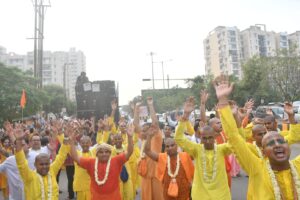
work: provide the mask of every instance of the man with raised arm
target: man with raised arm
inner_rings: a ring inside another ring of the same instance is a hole
[[[145,167],[142,173],[140,171],[139,173],[141,176],[141,199],[146,200],[163,200],[163,191],[161,182],[156,178],[155,173],[157,163],[144,154],[144,149],[148,130],[151,126],[158,127],[158,121],[154,107],[152,97],[148,97],[147,102],[149,109],[152,123],[144,123],[141,128],[139,125],[139,111],[140,103],[138,102],[135,107],[134,118],[134,122],[137,127],[137,131],[140,130],[142,140],[142,144],[140,157],[139,161],[139,166],[143,165]],[[162,135],[159,129],[152,138],[151,143],[151,150],[157,153],[160,153],[162,148]]]
[[[145,151],[146,155],[150,157],[153,160],[157,162],[156,175],[157,179],[162,182],[163,186],[164,200],[174,200],[172,199],[181,200],[185,200],[189,199],[190,195],[190,190],[193,177],[194,173],[194,168],[193,163],[189,155],[185,152],[178,153],[176,144],[174,139],[170,137],[164,140],[166,153],[157,153],[151,150],[151,140],[157,131],[152,126],[148,133],[145,147]],[[172,185],[175,185],[175,190],[171,190]]]
[[[24,184],[25,188],[25,195],[27,200],[58,200],[59,191],[58,186],[56,179],[56,175],[62,166],[65,160],[70,149],[69,145],[63,144],[60,149],[59,153],[52,164],[50,164],[50,158],[49,154],[41,153],[35,157],[35,166],[36,170],[34,171],[29,168],[23,149],[23,142],[25,135],[22,129],[20,129],[15,131],[16,145],[16,153],[15,155],[18,169]]]
[[[99,200],[97,199],[106,200],[121,200],[119,185],[119,179],[122,167],[125,163],[130,157],[133,151],[133,140],[132,138],[134,129],[132,125],[128,130],[127,134],[128,138],[127,152],[122,153],[114,157],[111,156],[112,146],[105,143],[98,144],[96,148],[96,158],[79,157],[77,153],[76,149],[73,144],[71,150],[71,155],[75,162],[77,162],[82,168],[86,169],[91,179],[91,183],[90,188],[91,190],[92,200]]]
[[[195,170],[193,183],[192,188],[192,200],[212,200],[216,199],[221,200],[230,200],[231,198],[230,189],[229,189],[224,158],[227,155],[231,154],[231,150],[228,144],[224,143],[219,145],[215,144],[215,134],[213,129],[208,126],[204,126],[201,130],[201,138],[202,144],[197,144],[188,140],[184,135],[184,131],[187,125],[189,116],[194,109],[194,98],[190,96],[184,105],[184,113],[181,119],[178,124],[175,134],[175,140],[178,145],[186,152],[194,158],[195,164]]]
[[[225,131],[228,135],[228,139],[240,163],[249,176],[249,178],[255,186],[255,191],[249,196],[248,194],[248,199],[259,200],[291,200],[300,199],[300,181],[299,177],[300,169],[300,159],[299,155],[294,161],[289,161],[290,155],[290,149],[285,139],[278,132],[272,131],[263,136],[262,145],[263,154],[267,159],[262,159],[258,157],[247,148],[244,139],[240,136],[231,110],[228,103],[228,97],[232,92],[233,88],[233,84],[228,82],[228,77],[222,75],[214,83],[217,97],[219,102],[218,105],[219,110],[223,127]]]

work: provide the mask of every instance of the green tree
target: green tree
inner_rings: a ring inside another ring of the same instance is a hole
[[[281,100],[286,101],[284,100],[292,101],[296,100],[300,98],[300,58],[297,54],[296,49],[292,46],[288,49],[283,49],[276,52],[274,56],[267,58],[267,64],[268,74],[269,80],[273,87],[276,92],[280,93],[282,97]]]
[[[20,107],[20,100],[23,88],[26,92],[26,105],[23,111],[23,116],[29,116],[34,115],[38,112],[44,110],[48,112],[60,113],[62,107],[66,107],[69,114],[73,114],[75,111],[75,104],[69,100],[66,99],[63,88],[59,86],[46,86],[42,89],[38,89],[36,86],[37,80],[32,77],[31,73],[27,72],[23,72],[19,69],[14,67],[6,67],[4,64],[0,63],[0,110],[1,108],[0,117],[0,125],[6,120],[18,119],[22,117],[22,111]]]
[[[192,92],[190,88],[181,88],[175,87],[170,89],[152,90],[144,90],[142,91],[142,95],[143,99],[145,99],[149,96],[153,97],[154,101],[154,105],[157,113],[162,113],[168,111],[174,110],[177,108],[181,108],[183,104],[183,103],[188,96],[192,96]]]
[[[62,109],[62,108],[66,108],[68,113],[72,115],[75,111],[75,107],[74,102],[72,102],[66,98],[65,94],[65,90],[60,86],[56,85],[46,85],[45,87],[44,85],[43,91],[45,92],[46,100],[43,104],[43,110],[47,112],[45,113],[51,112],[56,113],[60,113]]]
[[[36,79],[30,76],[25,74],[20,70],[16,68],[11,67],[7,67],[0,63],[0,107],[1,111],[0,116],[0,124],[5,120],[10,120],[16,118],[21,118],[21,109],[19,105],[22,92],[23,89],[25,89],[27,98],[27,102],[24,111],[24,116],[34,115],[37,111],[41,109],[42,102],[45,100],[43,92],[39,90],[35,87],[36,83]]]

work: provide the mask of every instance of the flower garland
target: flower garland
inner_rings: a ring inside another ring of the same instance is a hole
[[[275,173],[273,171],[269,162],[269,160],[267,160],[266,163],[267,170],[269,175],[270,176],[273,188],[275,197],[275,200],[281,200],[281,193],[280,188],[276,179]],[[291,174],[292,174],[293,182],[295,185],[294,190],[297,190],[295,191],[294,192],[294,197],[297,197],[298,200],[300,199],[300,182],[298,173],[295,167],[292,162],[290,162]],[[295,193],[296,191],[296,195]]]
[[[48,184],[47,199],[50,200],[52,199],[52,182],[50,173],[49,172],[47,176],[48,178]],[[42,176],[37,173],[40,183],[41,187],[41,198],[42,200],[46,200],[45,197],[45,188]]]
[[[211,177],[209,180],[207,173],[207,165],[206,161],[205,152],[206,151],[204,147],[204,145],[202,145],[202,160],[203,174],[204,180],[205,182],[209,182],[209,183],[213,181],[215,179],[217,170],[217,164],[216,166],[217,160],[217,146],[218,145],[214,144],[214,149],[213,166],[213,172]]]
[[[102,179],[104,180],[99,181],[98,174],[98,158],[96,158],[95,163],[95,169],[94,174],[95,180],[97,184],[98,185],[100,186],[105,184],[108,178],[110,167],[111,161],[111,157],[110,157],[107,163],[105,174],[104,178]]]
[[[170,157],[168,154],[167,159],[167,163],[168,175],[173,179],[175,179],[177,176],[179,172],[180,166],[180,162],[179,164],[180,159],[179,158],[179,154],[177,153],[176,169],[175,170],[173,174],[172,175],[171,168]]]
[[[296,199],[300,200],[300,182],[299,175],[293,163],[290,161],[290,166],[293,179],[295,186],[295,187],[297,194],[296,194],[298,198]]]
[[[258,154],[259,158],[264,159],[264,158],[260,149],[256,144],[255,140],[253,143],[253,144],[255,147]]]
[[[269,175],[271,179],[271,182],[273,187],[275,198],[275,200],[281,200],[281,198],[280,189],[277,181],[276,178],[275,174],[271,168],[269,161],[268,159],[266,162],[266,164],[267,170]]]
[[[140,159],[142,159],[146,157],[146,155],[144,151],[146,143],[146,140],[143,140],[142,143],[141,147],[141,151],[139,152],[141,152],[140,157]]]

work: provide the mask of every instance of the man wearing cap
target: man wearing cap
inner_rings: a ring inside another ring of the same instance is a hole
[[[112,148],[113,147],[105,143],[99,144],[96,148],[96,158],[89,158],[79,157],[77,153],[76,149],[74,145],[72,146],[71,155],[73,157],[74,161],[78,163],[82,168],[86,169],[91,178],[91,184],[90,186],[91,190],[92,200],[99,200],[97,199],[106,200],[121,200],[119,185],[119,179],[122,167],[132,154],[133,150],[133,140],[132,138],[134,129],[132,125],[127,129],[128,141],[127,152],[122,153],[114,157],[111,157]]]

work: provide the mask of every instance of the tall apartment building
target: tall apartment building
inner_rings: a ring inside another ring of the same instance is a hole
[[[7,53],[6,48],[0,46],[0,62],[1,62],[9,66],[14,66],[24,71],[28,70],[29,68],[27,66],[27,57],[24,55],[19,55],[13,52]]]
[[[300,38],[300,32],[289,35],[285,32],[277,33],[273,31],[267,31],[265,25],[254,25],[240,32],[236,27],[229,27],[219,26],[212,31],[204,41],[204,48],[206,64],[205,66],[206,74],[212,74],[217,77],[220,73],[233,74],[239,78],[243,77],[242,76],[241,64],[254,56],[274,56],[279,49],[288,49],[291,41],[293,41],[299,44]]]
[[[71,48],[68,52],[59,51],[55,52],[45,51],[43,53],[43,62],[42,81],[43,85],[48,85],[52,84],[61,86],[65,88],[67,97],[75,102],[75,88],[76,80],[82,71],[86,71],[86,59],[84,54],[82,51],[78,51],[77,52],[75,48]],[[18,55],[14,53],[6,53],[6,49],[4,47],[0,47],[0,62],[2,62],[8,66],[14,66],[24,71],[31,70],[33,71],[33,52],[28,52],[27,55]]]
[[[267,33],[266,28],[263,24],[262,26],[249,26],[251,27],[240,32],[241,44],[241,48],[242,56],[241,56],[244,61],[254,56],[270,56],[274,54],[276,49],[276,33],[274,32],[268,32]]]
[[[300,57],[300,31],[297,31],[293,33],[288,35],[288,39],[289,45],[295,47],[296,49],[297,55],[299,55]]]
[[[241,56],[240,47],[239,31],[237,27],[229,27],[219,26],[209,33],[208,37],[204,41],[204,50],[205,58],[206,62],[205,67],[206,74],[212,74],[216,77],[222,73],[227,74],[233,74],[240,79],[241,75],[240,56]]]

